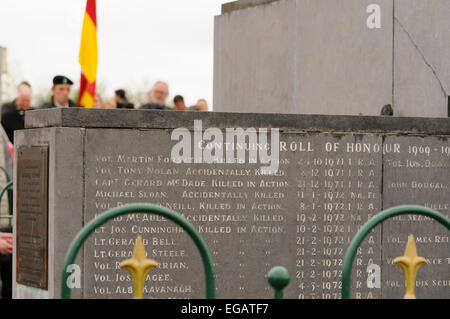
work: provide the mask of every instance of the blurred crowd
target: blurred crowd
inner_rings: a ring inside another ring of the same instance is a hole
[[[79,105],[69,98],[71,93],[73,82],[65,76],[60,75],[53,77],[53,85],[51,89],[52,96],[50,100],[39,106],[32,106],[32,88],[29,82],[23,81],[18,85],[17,96],[14,100],[3,104],[1,108],[1,123],[11,143],[14,143],[14,131],[20,129],[24,129],[24,113],[29,110],[36,109],[67,107],[84,107],[84,105]],[[137,107],[128,100],[125,89],[116,89],[114,96],[114,100],[103,100],[101,96],[96,94],[94,98],[93,108],[112,109],[135,109],[158,110],[193,111],[208,111],[208,104],[206,100],[201,98],[197,100],[196,104],[186,107],[183,95],[176,95],[172,101],[168,101],[169,93],[169,87],[167,83],[162,81],[157,81],[150,89],[147,95],[147,103]]]
[[[132,103],[128,101],[125,90],[119,89],[115,91],[114,101],[103,101],[101,96],[96,95],[94,101],[94,108],[111,108],[142,109],[158,109],[186,111],[208,111],[208,105],[206,99],[198,99],[196,103],[189,107],[185,105],[184,97],[181,95],[176,95],[173,99],[173,107],[168,106],[167,100],[169,93],[169,88],[167,83],[162,81],[157,81],[149,91],[148,94],[148,102],[138,107],[137,107]]]
[[[14,142],[14,131],[19,130],[24,128],[24,116],[26,111],[34,109],[73,107],[84,107],[84,105],[80,106],[69,98],[71,93],[73,82],[65,76],[58,75],[53,78],[53,85],[51,89],[52,97],[40,106],[32,107],[32,88],[29,82],[24,81],[19,84],[17,90],[17,95],[15,99],[6,103],[1,106],[1,125],[0,129],[3,137],[3,143],[8,145],[11,150]],[[168,106],[169,87],[167,83],[162,81],[157,81],[148,92],[148,99],[146,104],[137,107],[127,99],[126,91],[122,89],[115,90],[114,100],[110,101],[103,101],[101,96],[95,94],[93,106],[95,108],[111,109],[115,108],[120,109],[168,110],[183,111],[208,111],[208,105],[206,99],[199,99],[195,105],[190,106],[186,106],[183,96],[177,94],[173,100],[173,107]],[[0,260],[1,292],[0,299],[11,299],[12,273],[12,228],[8,226],[5,228],[0,228]]]

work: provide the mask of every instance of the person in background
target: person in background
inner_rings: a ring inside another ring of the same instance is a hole
[[[183,96],[179,95],[176,95],[173,100],[174,104],[174,110],[186,110],[186,107]]]
[[[73,82],[68,78],[64,76],[58,75],[53,78],[53,86],[51,90],[53,94],[51,98],[51,101],[40,106],[39,108],[52,108],[73,107],[78,107],[78,105],[69,99],[71,88]]]
[[[130,103],[127,99],[126,97],[126,93],[123,89],[119,89],[115,91],[115,96],[116,108],[121,109],[134,109],[134,104]]]
[[[157,81],[152,88],[149,93],[149,103],[141,106],[140,109],[155,109],[162,110],[167,109],[166,102],[167,97],[169,93],[168,85],[166,82],[158,81]]]
[[[93,108],[103,108],[103,104],[101,96],[98,94],[96,94],[94,98],[94,101]]]
[[[32,109],[31,105],[32,97],[32,91],[31,86],[28,82],[24,81],[19,84],[18,89],[18,95],[15,100],[9,103],[4,104],[1,109],[1,123],[11,143],[14,143],[14,131],[17,130],[24,129],[24,116],[25,112]]]
[[[12,259],[13,239],[12,228],[8,226],[8,229],[0,229],[0,272],[2,283],[2,288],[1,293],[2,299],[12,299]]]
[[[102,108],[107,109],[115,109],[114,101],[112,100],[108,100],[104,102],[102,106]]]
[[[32,95],[31,85],[27,82],[24,81],[19,84],[18,89],[18,97],[13,101],[2,106],[1,115],[1,122],[7,136],[12,144],[14,141],[14,130],[24,129],[24,113],[27,111],[32,109],[31,105]],[[12,254],[13,242],[12,227],[8,226],[0,229],[0,273],[2,284],[1,295],[2,299],[12,299]]]
[[[12,233],[10,233],[0,232],[0,254],[3,255],[7,255],[12,253]]]
[[[196,110],[199,111],[208,111],[208,105],[206,100],[204,99],[199,99],[196,104]]]
[[[115,108],[114,103],[114,101],[112,100],[103,101],[103,100],[99,94],[96,94],[95,98],[94,99],[94,103],[93,108],[104,109],[113,109]]]

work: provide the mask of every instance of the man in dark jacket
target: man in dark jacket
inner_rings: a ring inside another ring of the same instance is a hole
[[[149,93],[149,103],[141,106],[140,109],[153,109],[162,110],[167,109],[167,106],[165,105],[168,94],[168,84],[164,82],[160,81],[157,81],[152,88]]]
[[[14,131],[17,130],[24,129],[24,115],[25,111],[32,109],[31,106],[32,94],[31,85],[27,82],[21,82],[18,87],[18,94],[17,98],[13,101],[9,103],[3,104],[1,111],[1,123],[11,143],[14,143]]]
[[[44,104],[39,107],[42,108],[47,108],[68,107],[78,107],[78,105],[69,99],[70,92],[73,82],[68,78],[64,76],[58,75],[53,78],[53,84],[52,91],[53,95],[50,102]]]
[[[121,108],[126,109],[134,109],[134,104],[130,103],[127,99],[126,96],[126,92],[122,89],[120,89],[115,91],[115,94],[116,108],[121,109]]]

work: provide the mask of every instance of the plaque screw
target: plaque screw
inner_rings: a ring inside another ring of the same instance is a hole
[[[287,269],[281,266],[276,266],[270,270],[267,277],[268,277],[268,281],[269,283],[275,291],[275,299],[283,299],[283,289],[288,285],[290,281],[290,277],[289,273]]]

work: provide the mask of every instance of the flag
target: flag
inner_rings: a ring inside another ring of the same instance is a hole
[[[82,70],[81,74],[80,87],[78,102],[79,105],[88,108],[92,108],[94,102],[96,83],[97,61],[97,30],[96,7],[96,0],[87,0],[86,10],[85,12],[82,31],[79,57],[79,61]]]

